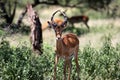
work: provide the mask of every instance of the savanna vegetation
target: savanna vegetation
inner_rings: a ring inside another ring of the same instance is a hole
[[[32,52],[29,46],[27,48],[25,43],[20,44],[16,47],[11,47],[8,41],[4,40],[1,40],[0,43],[0,61],[1,59],[0,68],[0,75],[1,79],[6,80],[35,80],[33,79],[40,80],[48,80],[53,79],[54,60],[54,53],[55,53],[53,49],[50,45],[46,44],[44,44],[44,51],[43,55],[36,57],[35,56]],[[80,70],[80,74],[81,80],[107,80],[105,79],[114,80],[119,80],[120,78],[120,44],[118,44],[115,46],[114,47],[112,46],[110,36],[106,36],[104,39],[102,47],[99,49],[94,48],[90,46],[90,44],[85,46],[83,49],[84,50],[79,50],[79,58]],[[57,78],[58,80],[62,80],[63,78],[63,60],[61,59],[58,65]],[[72,67],[72,80],[76,80],[76,69],[75,65],[74,60],[73,58]]]
[[[88,31],[86,27],[84,25],[80,24],[75,24],[75,27],[70,27],[72,26],[68,24],[67,28],[64,30],[63,34],[70,33],[70,32],[75,33],[78,37],[80,41],[80,47],[78,57],[79,55],[80,72],[80,76],[81,80],[120,80],[120,37],[119,39],[120,33],[120,26],[119,22],[120,12],[119,10],[120,6],[119,7],[120,1],[118,0],[64,0],[1,0],[0,3],[0,62],[0,80],[51,80],[53,79],[54,71],[54,66],[55,34],[52,30],[46,29],[48,30],[43,31],[43,54],[39,56],[37,56],[33,53],[29,39],[30,27],[29,23],[27,20],[26,12],[23,18],[22,23],[21,21],[19,26],[18,24],[18,20],[21,14],[21,13],[25,12],[25,8],[28,2],[32,4],[34,8],[38,13],[42,24],[47,21],[50,20],[52,13],[58,9],[62,9],[63,10],[67,9],[68,11],[65,13],[69,16],[78,15],[87,15],[90,19],[88,24],[90,25],[90,31]],[[58,64],[57,76],[57,80],[62,80],[63,78],[63,59],[61,59]],[[76,68],[74,58],[72,60],[72,74],[71,76],[72,80],[76,80],[77,78]]]

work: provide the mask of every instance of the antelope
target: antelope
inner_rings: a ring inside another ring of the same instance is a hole
[[[73,25],[71,26],[74,26],[74,23],[78,23],[83,22],[89,30],[89,28],[90,28],[88,24],[89,18],[88,16],[82,15],[77,15],[79,16],[66,17],[68,18],[68,22]],[[64,12],[65,14],[67,10],[65,10]],[[61,17],[61,14],[60,15]]]
[[[62,37],[62,32],[66,26],[67,24],[67,18],[66,14],[62,12],[59,10],[58,10],[54,12],[51,18],[51,21],[48,21],[49,26],[50,26],[54,29],[56,37],[56,47],[55,54],[55,58],[54,62],[55,60],[54,69],[54,80],[56,80],[56,74],[57,76],[56,69],[57,65],[59,60],[59,58],[63,58],[64,60],[64,70],[63,72],[64,76],[64,80],[67,80],[66,75],[66,69],[68,69],[68,80],[70,80],[71,71],[72,63],[71,64],[72,57],[74,57],[76,64],[77,71],[78,77],[79,80],[79,69],[78,56],[79,44],[79,40],[75,34],[70,33],[63,36]],[[54,15],[58,12],[60,12],[64,17],[64,22],[63,20],[62,24],[59,24],[54,21]]]
[[[41,23],[37,13],[33,10],[32,5],[28,4],[27,7],[27,11],[29,20],[31,24],[31,25],[30,29],[31,27],[30,39],[32,46],[33,51],[38,51],[40,55],[41,53],[42,55],[42,46],[41,48],[42,44],[42,40],[43,42],[42,38],[42,34]]]
[[[80,16],[73,16],[69,18],[68,19],[69,23],[70,22],[73,26],[75,22],[76,23],[83,22],[86,26],[89,30],[89,28],[88,24],[89,18],[88,17],[83,15],[78,15]]]

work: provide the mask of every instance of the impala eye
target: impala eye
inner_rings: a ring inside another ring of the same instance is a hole
[[[53,27],[56,27],[58,25],[55,23],[54,22]]]

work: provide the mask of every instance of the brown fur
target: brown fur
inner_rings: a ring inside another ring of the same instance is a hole
[[[87,16],[81,15],[79,16],[73,16],[69,18],[68,19],[68,23],[69,21],[72,25],[73,27],[74,23],[78,23],[83,22],[89,30],[90,27],[88,25],[89,18]]]
[[[88,24],[89,18],[90,17],[83,15],[80,15],[76,16],[68,17],[68,22],[73,25],[71,26],[74,26],[74,23],[78,23],[83,22],[89,30],[90,28]],[[67,9],[62,12],[64,13],[68,12],[67,11]],[[59,15],[62,16],[62,14]]]
[[[76,35],[75,35],[71,33],[67,34],[62,37],[62,33],[63,29],[67,26],[64,26],[68,23],[66,23],[67,19],[65,18],[64,22],[61,23],[64,25],[58,25],[54,20],[53,22],[50,22],[48,21],[49,26],[50,26],[54,29],[56,36],[56,47],[55,60],[54,75],[54,80],[56,80],[56,76],[57,72],[56,74],[56,69],[59,59],[60,58],[61,58],[65,59],[64,66],[64,80],[67,80],[66,75],[66,71],[68,67],[68,80],[70,80],[71,70],[71,66],[72,68],[71,62],[72,56],[74,57],[76,65],[78,76],[78,80],[79,78],[79,69],[78,56],[79,44],[79,40]],[[54,16],[56,12],[57,14],[57,10],[53,15],[51,21],[53,21],[52,20]],[[66,17],[65,13],[64,16],[65,17]],[[56,23],[57,25],[55,25]],[[66,24],[63,24],[64,23]]]

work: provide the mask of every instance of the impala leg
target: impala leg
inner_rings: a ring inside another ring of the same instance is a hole
[[[89,27],[87,22],[84,22],[86,26],[88,29],[89,30],[91,28]]]
[[[78,58],[75,58],[76,65],[78,77],[78,80],[80,80],[79,77],[79,67]]]
[[[67,60],[65,60],[64,63],[64,73],[63,71],[64,75],[64,80],[66,80],[66,72],[67,64]]]
[[[73,59],[70,59],[68,63],[68,80],[70,80],[71,72],[72,65],[71,60]]]
[[[55,61],[54,72],[54,80],[56,80],[56,73],[57,75],[56,70],[59,57],[55,54]]]
[[[79,75],[79,70],[80,72],[79,68],[78,57],[78,52],[79,46],[76,51],[75,60],[77,72],[78,76],[78,80],[80,80]]]
[[[67,80],[66,73],[67,67],[68,69],[68,80],[70,80],[71,72],[71,66],[72,68],[71,60],[73,59],[65,59],[64,66],[64,80]]]

